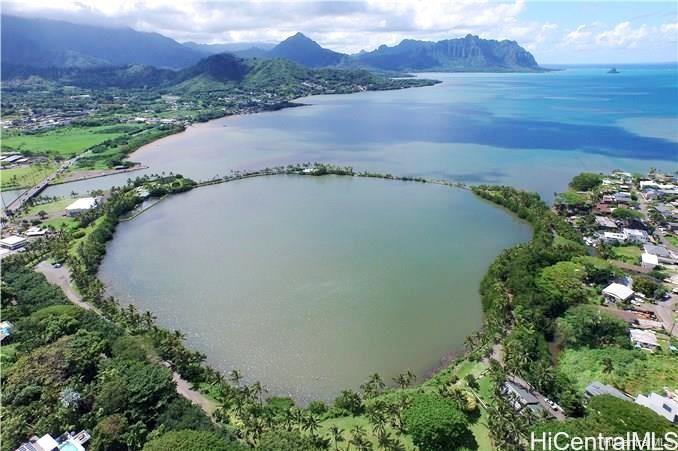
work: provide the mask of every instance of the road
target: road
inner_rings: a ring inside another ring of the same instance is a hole
[[[11,215],[21,208],[26,201],[43,191],[57,176],[73,164],[79,158],[74,156],[74,158],[67,160],[54,172],[37,184],[25,191],[18,197],[6,206],[5,211],[7,215]]]
[[[510,375],[509,379],[515,383],[524,387],[536,398],[543,409],[555,418],[560,421],[566,420],[566,417],[562,411],[553,409],[546,400],[547,398],[540,393],[525,380],[515,375]],[[496,343],[492,348],[491,359],[495,360],[503,366],[504,366],[504,354],[503,345]]]
[[[74,304],[82,308],[93,312],[103,317],[101,311],[95,307],[83,301],[81,297],[72,286],[70,276],[70,272],[66,265],[59,268],[54,268],[48,261],[43,261],[37,265],[36,270],[44,275],[49,283],[60,287],[68,299]],[[199,392],[191,388],[191,384],[180,376],[176,371],[172,371],[172,378],[176,385],[176,389],[177,393],[197,405],[210,417],[216,408],[216,403]],[[168,362],[160,362],[165,366],[170,367]]]

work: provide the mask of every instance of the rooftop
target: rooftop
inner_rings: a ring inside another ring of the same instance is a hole
[[[644,264],[655,265],[656,267],[659,263],[657,255],[647,253],[643,253],[641,256],[642,262]]]
[[[66,211],[75,210],[88,210],[94,208],[96,205],[96,199],[92,197],[82,198],[78,199],[66,207]]]
[[[652,346],[659,346],[655,333],[651,331],[638,329],[630,329],[631,341],[634,342],[651,345]]]
[[[603,294],[612,296],[622,300],[625,300],[633,296],[634,292],[633,290],[626,286],[618,283],[612,283],[603,290]]]
[[[598,381],[594,381],[586,387],[585,392],[590,396],[606,395],[611,395],[624,400],[630,400],[624,393],[612,386],[604,384]]]
[[[0,242],[7,245],[14,245],[26,241],[26,238],[19,236],[13,235],[8,237],[1,239]]]
[[[638,396],[635,401],[638,404],[646,407],[652,410],[656,413],[662,416],[674,424],[678,421],[678,402],[665,396],[662,396],[656,393],[650,393],[649,397],[642,394]]]

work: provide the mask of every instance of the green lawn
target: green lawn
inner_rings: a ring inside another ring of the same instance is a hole
[[[47,164],[40,164],[24,166],[18,168],[6,169],[0,170],[0,186],[2,191],[22,188],[26,188],[32,186],[40,181],[56,170],[57,165],[53,163],[49,163]]]
[[[71,217],[58,217],[54,218],[44,221],[43,224],[45,226],[51,226],[56,230],[60,230],[61,228],[65,228],[75,230],[79,225],[77,220]]]
[[[52,213],[60,211],[64,211],[66,207],[70,204],[74,202],[74,199],[66,197],[67,198],[61,198],[53,202],[37,205],[32,206],[27,210],[26,215],[37,215],[41,211],[48,213]]]
[[[678,236],[674,235],[666,235],[666,238],[673,246],[678,247]]]
[[[28,134],[3,137],[2,147],[44,155],[69,157],[78,154],[95,145],[124,134],[125,126],[98,126],[96,127],[65,127],[42,133],[29,135]]]
[[[636,246],[620,246],[618,247],[613,247],[612,251],[616,259],[627,263],[634,264],[638,264],[640,260],[642,252],[640,248]]]

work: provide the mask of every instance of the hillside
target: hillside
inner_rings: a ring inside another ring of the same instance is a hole
[[[267,53],[267,56],[271,58],[285,58],[307,67],[312,67],[312,68],[333,66],[339,64],[346,55],[321,47],[319,44],[301,33],[296,34],[284,40]]]
[[[391,71],[538,71],[542,70],[538,65],[532,54],[513,41],[506,41],[486,40],[473,35],[468,35],[464,38],[444,40],[435,42],[412,40],[404,40],[396,46],[391,47],[383,45],[371,52],[363,52],[353,56],[345,64]]]
[[[430,80],[417,79],[395,80],[360,69],[345,70],[332,68],[318,69],[307,68],[287,59],[257,59],[247,60],[225,53],[210,56],[187,68],[177,71],[141,65],[132,65],[119,67],[63,68],[42,68],[5,64],[2,68],[2,80],[12,86],[34,86],[45,82],[89,88],[146,88],[185,93],[220,91],[236,88],[263,91],[294,97],[315,93],[352,92],[368,89],[391,89],[432,84]]]
[[[2,63],[43,67],[94,67],[107,65],[116,66],[138,64],[177,69],[196,63],[205,54],[182,45],[171,39],[156,33],[139,32],[129,28],[112,28],[77,24],[54,20],[21,18],[7,15],[0,16],[1,28]]]

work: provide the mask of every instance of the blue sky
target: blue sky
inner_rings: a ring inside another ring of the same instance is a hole
[[[470,33],[486,38],[515,40],[532,52],[541,64],[678,62],[678,2],[626,1],[589,1],[517,0],[503,1],[481,0],[430,0],[290,1],[246,0],[233,1],[169,0],[26,0],[20,1],[2,0],[3,12],[32,17],[42,17],[109,26],[127,26],[140,30],[157,32],[181,41],[209,43],[232,42],[277,42],[300,30],[326,47],[349,53],[363,49],[370,50],[382,44],[393,45],[406,38],[432,40],[460,37]]]

